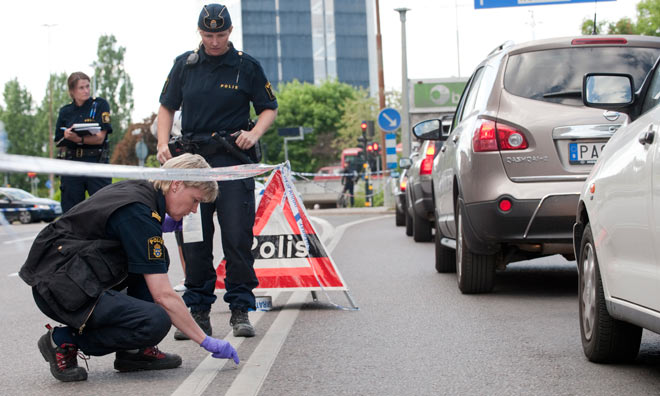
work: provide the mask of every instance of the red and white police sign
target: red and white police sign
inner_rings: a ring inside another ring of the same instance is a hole
[[[288,195],[295,200],[296,210],[292,210],[284,185],[292,186],[291,182],[285,183],[281,170],[276,170],[270,176],[256,212],[253,234],[252,252],[255,259],[254,267],[259,283],[258,289],[299,290],[337,290],[344,291],[348,290],[339,272],[308,219],[300,202],[293,194]],[[216,289],[224,289],[225,267],[224,259],[216,269],[217,276]],[[301,224],[308,240],[309,249],[304,240],[299,225]],[[299,214],[301,222],[297,222],[294,212]]]

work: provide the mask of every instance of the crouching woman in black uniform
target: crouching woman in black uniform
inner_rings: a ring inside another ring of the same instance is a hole
[[[228,342],[207,336],[193,319],[181,298],[172,288],[167,275],[169,257],[162,238],[162,222],[166,213],[175,220],[198,210],[200,202],[213,202],[219,190],[215,181],[154,181],[128,180],[109,185],[78,205],[42,230],[34,241],[26,261],[18,274],[32,289],[37,307],[50,318],[67,326],[49,329],[38,341],[38,349],[50,365],[51,374],[60,381],[78,381],[87,379],[87,371],[76,363],[78,350],[88,355],[100,356],[115,352],[114,368],[119,371],[166,369],[178,367],[183,362],[178,355],[160,352],[156,346],[167,334],[172,324],[217,358],[233,358],[238,365],[238,354]],[[210,168],[202,156],[186,154],[166,162],[162,168]]]
[[[96,163],[108,163],[108,150],[107,135],[112,132],[110,117],[110,108],[108,102],[101,97],[90,97],[90,78],[83,72],[74,72],[69,76],[67,83],[72,102],[62,107],[59,112],[54,139],[60,150],[59,158],[76,161]],[[62,176],[60,185],[62,210],[64,214],[74,206],[85,199],[85,191],[91,195],[111,183],[111,179],[103,177],[75,176]],[[72,125],[81,123],[97,123],[102,130],[81,135],[72,130]]]

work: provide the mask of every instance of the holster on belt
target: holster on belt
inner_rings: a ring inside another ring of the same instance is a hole
[[[206,158],[218,153],[224,153],[229,154],[240,160],[244,164],[257,163],[261,160],[261,151],[258,144],[247,150],[240,149],[235,143],[236,137],[231,135],[234,132],[222,131],[216,131],[206,135],[202,138],[195,138],[194,133],[192,138],[188,136],[182,137],[180,136],[171,138],[168,144],[169,149],[172,156],[177,156],[186,152],[200,155]],[[255,125],[250,121],[249,130]]]

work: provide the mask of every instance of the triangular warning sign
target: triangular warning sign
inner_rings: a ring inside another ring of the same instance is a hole
[[[252,252],[255,259],[254,267],[259,283],[258,289],[317,290],[348,290],[340,274],[322,242],[308,219],[303,207],[295,194],[286,194],[285,185],[293,187],[291,182],[284,183],[285,176],[279,168],[271,174],[256,212],[253,234]],[[216,289],[225,289],[225,259],[217,267]],[[297,210],[292,209],[289,199],[293,198]],[[300,222],[305,235],[300,231]],[[298,214],[299,223],[294,213]],[[308,245],[303,239],[307,237]]]

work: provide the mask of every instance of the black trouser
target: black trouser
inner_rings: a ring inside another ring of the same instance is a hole
[[[343,193],[349,192],[349,196],[350,206],[353,207],[354,205],[354,183],[350,182],[352,183],[346,183],[344,186]]]
[[[165,310],[154,302],[142,274],[129,274],[126,284],[127,288],[125,293],[113,290],[105,292],[99,299],[81,334],[73,327],[67,328],[73,337],[73,343],[83,352],[88,355],[99,356],[122,350],[138,349],[157,345],[167,334],[171,327],[171,321]],[[36,304],[42,312],[53,320],[64,323],[48,306],[33,287],[33,294]]]
[[[60,184],[62,213],[65,213],[74,206],[85,199],[85,190],[90,196],[102,188],[112,183],[111,178],[80,176],[66,176],[62,175]],[[95,163],[99,162],[99,156],[87,156],[73,159],[80,162]]]
[[[186,276],[185,285],[187,289],[182,297],[192,312],[207,311],[216,300],[215,291],[216,274],[213,256],[213,242],[214,230],[213,215],[216,211],[221,231],[222,248],[226,262],[225,294],[224,301],[228,303],[230,310],[240,310],[255,309],[255,298],[252,290],[259,284],[253,267],[254,261],[251,249],[253,240],[253,229],[255,214],[254,180],[250,178],[241,180],[219,182],[219,195],[214,203],[202,203],[200,207],[202,222],[203,242],[186,243],[184,238],[183,251],[186,264]],[[235,165],[241,163],[228,155],[217,155],[206,159],[212,167],[221,167]]]

